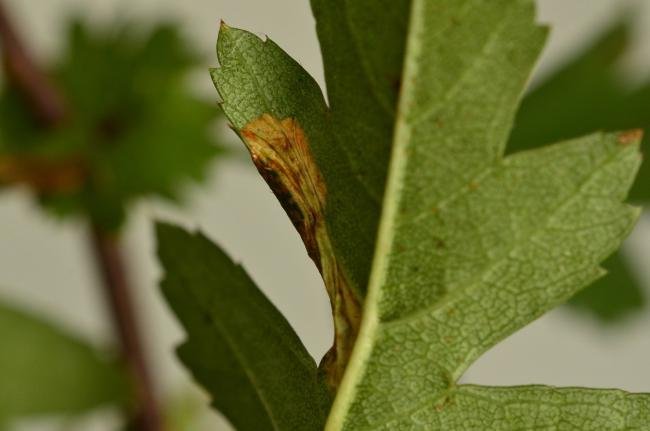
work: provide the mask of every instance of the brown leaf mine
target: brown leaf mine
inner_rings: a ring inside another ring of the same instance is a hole
[[[319,269],[329,295],[334,317],[335,333],[335,341],[333,347],[323,360],[322,366],[326,371],[329,385],[336,388],[341,379],[353,347],[360,323],[360,304],[351,290],[345,274],[334,254],[325,219],[325,213],[327,192],[325,182],[316,164],[310,149],[307,136],[294,118],[277,119],[267,113],[249,123],[239,132],[250,152],[253,162],[278,199],[301,236],[309,255]]]

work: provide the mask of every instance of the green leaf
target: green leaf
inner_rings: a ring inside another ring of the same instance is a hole
[[[537,85],[524,99],[518,112],[508,147],[510,153],[538,147],[542,145],[576,137],[602,130],[611,131],[650,127],[650,79],[645,84],[630,87],[628,80],[621,71],[622,56],[629,50],[632,27],[629,20],[623,20],[605,31],[599,38]],[[643,164],[638,179],[630,194],[631,201],[642,203],[650,201],[650,164]],[[642,147],[647,150],[650,137],[646,135]]]
[[[366,284],[368,263],[374,247],[377,219],[380,209],[380,197],[358,173],[362,167],[346,148],[349,144],[335,134],[331,116],[318,85],[299,65],[270,40],[263,41],[253,34],[222,25],[217,45],[217,51],[220,67],[212,70],[212,77],[223,101],[222,108],[230,122],[247,144],[258,169],[267,180],[299,231],[308,250],[322,274],[334,309],[336,340],[335,346],[323,363],[330,376],[330,385],[336,386],[349,356],[359,326],[360,304]],[[299,181],[305,173],[310,171],[311,181]],[[265,146],[269,149],[268,154],[257,150]],[[293,148],[303,148],[293,154]]]
[[[66,49],[61,57],[49,68],[66,99],[71,112],[65,124],[55,130],[44,130],[37,124],[25,102],[11,85],[4,85],[0,92],[0,185],[28,184],[46,208],[60,215],[82,214],[90,217],[105,229],[117,229],[124,220],[127,207],[135,200],[142,197],[157,196],[176,200],[187,182],[202,180],[209,162],[220,151],[211,130],[216,114],[212,105],[193,97],[185,78],[200,62],[174,25],[160,24],[146,32],[123,24],[114,26],[112,31],[93,28],[79,21],[70,23]]]
[[[635,221],[638,211],[619,203],[627,191],[639,162],[637,146],[621,146],[616,135],[598,135],[506,158],[485,169],[475,180],[439,202],[429,202],[435,213],[400,212],[402,205],[413,205],[406,187],[393,214],[405,214],[392,219],[391,236],[378,251],[378,272],[364,310],[364,321],[359,338],[361,342],[353,356],[338,396],[330,429],[403,429],[394,424],[424,424],[434,429],[447,402],[454,404],[459,390],[456,383],[463,373],[481,354],[512,333],[566,300],[577,291],[603,274],[598,264],[618,246]],[[499,429],[486,415],[482,429]],[[406,171],[416,173],[416,162]],[[422,264],[424,250],[429,259]],[[407,296],[404,286],[412,287]],[[535,423],[532,415],[528,424]]]
[[[400,87],[410,1],[398,0],[311,0],[323,57],[329,104],[329,127],[342,151],[351,163],[343,168],[349,170],[376,201],[380,203],[383,195],[393,136],[397,98]],[[380,206],[359,206],[356,213],[363,213],[368,229],[345,231],[341,235],[345,237],[335,242],[340,253],[347,254],[346,245],[359,253],[354,260],[349,258],[351,270],[355,275],[361,294],[365,294],[373,253],[373,249],[380,212]],[[341,199],[354,202],[358,200],[354,194],[358,192],[351,187],[343,187]],[[294,117],[298,112],[290,112]]]
[[[621,130],[650,126],[650,83],[630,88],[626,78],[620,71],[622,58],[629,48],[632,29],[630,19],[618,22],[605,31],[595,41],[537,85],[525,98],[517,115],[508,148],[512,152],[535,148],[555,141],[573,138],[599,130]],[[643,308],[646,302],[642,280],[625,262],[626,258],[620,254],[603,263],[609,274],[580,293],[568,304],[588,312],[604,321],[617,321]],[[641,203],[650,202],[650,163],[644,163],[630,195],[631,200]],[[647,134],[641,147],[647,151],[650,138]]]
[[[564,429],[569,430],[645,430],[650,422],[650,399],[647,395],[630,394],[617,390],[594,390],[579,388],[560,388],[537,386],[509,387],[485,387],[465,385],[457,388],[452,398],[448,399],[449,404],[440,405],[440,411],[437,424],[439,429],[454,430],[478,429],[483,430],[521,430],[525,429],[546,430]]]
[[[217,48],[221,68],[211,71],[226,114],[248,148],[257,167],[289,214],[322,274],[331,297],[337,334],[341,316],[326,266],[341,267],[359,297],[367,290],[357,284],[368,276],[357,265],[367,261],[367,231],[354,231],[355,223],[369,223],[377,217],[363,199],[382,181],[374,162],[385,151],[385,131],[394,129],[388,181],[359,334],[326,427],[330,431],[348,430],[483,429],[584,429],[637,429],[644,424],[649,395],[631,395],[618,391],[532,387],[486,388],[456,384],[466,369],[485,351],[603,275],[600,263],[616,250],[638,217],[638,210],[623,203],[640,164],[638,132],[594,135],[503,158],[520,97],[545,38],[545,30],[535,26],[532,0],[422,0],[375,4],[360,1],[313,2],[323,50],[331,104],[328,110],[317,86],[304,70],[272,42],[243,31],[222,27]],[[391,93],[379,77],[394,64],[395,49],[383,34],[406,33],[401,90],[393,127],[384,124],[391,116]],[[375,142],[363,124],[383,129]],[[362,159],[371,174],[360,176],[357,161]],[[350,161],[350,145],[363,154]],[[330,238],[334,255],[322,255]],[[389,55],[380,58],[384,41]],[[357,213],[350,212],[350,205],[359,205]],[[377,37],[376,26],[386,30]],[[616,408],[593,408],[599,404]]]
[[[157,229],[159,256],[165,271],[162,287],[164,295],[186,330],[188,339],[179,349],[179,357],[213,398],[213,404],[241,431],[288,430],[322,430],[330,402],[329,394],[314,362],[287,321],[255,285],[244,270],[201,234],[191,234],[167,224],[158,224]]]
[[[222,109],[236,130],[240,130],[266,113],[275,118],[294,118],[309,137],[311,151],[322,172],[328,191],[328,201],[335,202],[329,208],[336,206],[336,212],[330,211],[327,215],[332,237],[353,280],[355,293],[360,296],[368,275],[362,271],[369,266],[376,232],[377,214],[380,209],[381,193],[363,183],[360,174],[362,166],[346,148],[350,143],[340,141],[332,130],[327,106],[316,82],[292,59],[270,40],[263,41],[253,34],[222,25],[217,46],[217,51],[220,67],[211,71],[213,79],[223,101]]]
[[[516,389],[471,389],[456,384],[466,369],[487,349],[560,303],[603,274],[598,264],[616,249],[635,223],[638,211],[619,202],[625,198],[639,164],[638,135],[598,135],[502,158],[519,95],[544,41],[545,31],[534,26],[534,7],[531,1],[414,1],[398,120],[383,214],[359,340],[338,393],[327,430],[461,429],[465,427],[492,430],[525,428],[552,429],[575,416],[571,408],[540,418],[549,391],[539,391],[530,396],[536,407],[518,409]],[[634,405],[622,405],[625,429],[635,429]],[[569,398],[579,403],[589,399],[592,392],[578,391]],[[584,418],[572,424],[569,429],[592,429]],[[598,422],[598,429],[606,429],[606,420],[615,421],[611,412]],[[501,420],[496,407],[512,404]],[[487,400],[485,409],[474,397]],[[598,399],[608,394],[597,392]]]
[[[603,267],[607,270],[607,274],[602,278],[578,293],[567,303],[572,307],[595,316],[605,322],[615,322],[629,316],[631,313],[640,311],[646,306],[646,299],[644,295],[642,281],[631,266],[623,252],[619,252],[612,256],[603,263]]]
[[[2,347],[0,358],[0,423],[9,419],[32,416],[57,414],[70,415],[79,414],[101,406],[126,404],[127,398],[127,381],[114,362],[110,361],[96,350],[80,340],[44,321],[0,302],[0,340]]]

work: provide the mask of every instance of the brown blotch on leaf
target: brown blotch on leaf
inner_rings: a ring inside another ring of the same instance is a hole
[[[251,154],[252,159],[259,172],[275,194],[301,236],[309,254],[320,268],[321,264],[316,238],[316,230],[324,221],[326,190],[325,184],[312,155],[304,132],[295,119],[289,118],[279,120],[265,113],[262,117],[247,124],[240,132]]]
[[[643,129],[635,129],[623,132],[618,135],[618,144],[625,146],[636,143],[642,140],[644,133]]]
[[[334,254],[325,218],[327,191],[325,182],[312,154],[307,135],[295,118],[278,119],[269,114],[264,115],[246,124],[239,132],[247,147],[258,170],[278,199],[302,238],[309,255],[315,263],[323,278],[330,300],[334,316],[335,332],[334,346],[323,360],[321,367],[325,369],[330,386],[334,389],[338,386],[356,339],[361,319],[361,307],[360,302],[351,289],[344,271]]]

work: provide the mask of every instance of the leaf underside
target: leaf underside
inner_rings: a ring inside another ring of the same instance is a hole
[[[502,158],[520,94],[545,38],[545,31],[534,26],[534,5],[528,1],[413,1],[402,89],[386,197],[359,340],[333,407],[327,430],[401,429],[554,429],[567,422],[566,429],[590,429],[594,420],[600,429],[635,429],[649,418],[635,403],[622,402],[623,414],[616,418],[613,410],[596,419],[588,408],[594,398],[605,404],[610,392],[546,389],[500,389],[456,387],[456,383],[470,364],[498,342],[568,298],[602,274],[599,264],[618,247],[633,225],[639,211],[620,203],[626,197],[639,165],[639,134],[597,135]],[[543,401],[553,394],[566,394],[567,408],[549,412]],[[514,406],[527,396],[531,405],[498,411],[499,405]],[[648,395],[636,395],[634,399],[647,404]],[[435,76],[436,80],[422,80],[422,76]]]
[[[623,19],[604,31],[598,38],[568,62],[538,84],[525,97],[518,112],[508,146],[510,153],[538,147],[561,140],[569,139],[600,130],[613,131],[650,126],[650,84],[647,80],[644,84],[630,88],[627,78],[621,73],[620,68],[623,57],[630,49],[633,28],[629,19]],[[634,312],[642,310],[646,302],[643,281],[630,265],[624,253],[619,252],[607,260],[603,265],[608,272],[606,276],[577,294],[568,304],[576,309],[583,310],[604,322],[620,321]],[[644,162],[628,198],[636,203],[645,204],[650,201],[650,164]],[[646,133],[641,150],[647,152],[649,137]]]

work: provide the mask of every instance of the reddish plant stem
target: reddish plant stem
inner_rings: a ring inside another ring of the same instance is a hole
[[[10,80],[29,102],[33,108],[35,115],[43,127],[56,127],[65,120],[67,110],[62,96],[58,90],[50,81],[46,74],[41,71],[31,59],[27,53],[25,48],[19,39],[1,2],[0,3],[0,41],[4,66]]]
[[[99,268],[98,269],[102,275],[105,291],[115,322],[126,364],[134,384],[135,396],[138,401],[139,407],[133,418],[136,429],[146,431],[158,431],[163,429],[160,413],[153,389],[153,384],[145,358],[144,350],[139,333],[123,258],[120,252],[117,237],[93,225],[91,231],[92,245]]]
[[[116,237],[93,225],[90,233],[90,237],[98,267],[103,279],[103,285],[112,314],[116,331],[120,342],[122,354],[133,383],[135,407],[133,414],[133,426],[139,431],[162,431],[163,427],[160,413],[152,381],[147,364],[136,319],[124,263],[120,254]],[[28,102],[36,119],[43,128],[54,129],[64,123],[69,113],[63,95],[44,72],[32,60],[18,36],[0,0],[0,46],[4,65],[10,83],[19,91]]]

